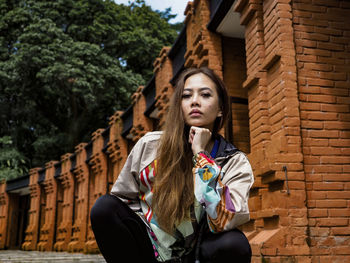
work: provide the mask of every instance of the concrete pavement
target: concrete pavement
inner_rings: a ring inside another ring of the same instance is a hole
[[[101,255],[89,255],[77,253],[57,252],[45,252],[33,251],[11,250],[0,250],[0,263],[52,263],[56,262],[71,263],[107,263]]]

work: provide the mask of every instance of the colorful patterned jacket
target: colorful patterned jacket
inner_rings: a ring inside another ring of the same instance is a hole
[[[136,143],[110,193],[127,203],[130,208],[137,213],[146,224],[150,239],[153,244],[157,260],[161,262],[179,257],[190,252],[195,244],[200,220],[206,212],[208,226],[212,232],[219,232],[232,229],[249,221],[249,214],[248,203],[249,191],[254,181],[252,170],[248,160],[245,155],[220,136],[217,153],[214,160],[207,152],[202,152],[194,156],[193,160],[194,164],[193,168],[195,203],[190,212],[192,220],[185,221],[177,226],[175,235],[170,235],[159,228],[156,217],[151,209],[152,199],[152,186],[157,165],[156,154],[162,132],[149,132]]]

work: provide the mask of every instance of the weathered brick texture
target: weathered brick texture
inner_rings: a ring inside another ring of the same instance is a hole
[[[248,91],[250,127],[250,159],[257,179],[251,192],[250,206],[252,221],[242,228],[248,231],[253,252],[253,262],[260,262],[262,254],[266,258],[278,262],[287,257],[302,260],[306,260],[310,251],[306,241],[307,235],[307,221],[306,193],[303,166],[303,159],[301,143],[300,120],[297,79],[296,74],[295,47],[293,39],[292,14],[291,1],[282,1],[269,0],[265,1],[238,1],[234,9],[241,13],[241,22],[246,28],[245,34],[247,65],[247,78],[243,85]]]
[[[350,176],[348,167],[350,162],[349,126],[350,122],[349,104],[350,80],[350,6],[348,1],[313,1],[312,5],[309,1],[293,1],[293,20],[294,24],[298,75],[301,124],[303,150],[307,188],[307,194],[309,237],[310,251],[316,262],[345,262],[350,260],[349,251],[350,239],[349,230],[349,214],[350,194],[348,185]]]
[[[71,158],[72,154],[66,154],[61,157],[61,172],[57,178],[58,181],[60,182],[58,190],[57,210],[56,229],[56,241],[54,245],[54,250],[59,251],[66,251],[68,247],[68,243],[70,242],[72,233],[72,223],[74,200],[74,176],[71,170],[72,165],[71,162]]]
[[[155,60],[154,64],[154,69],[156,89],[156,95],[155,100],[156,98],[157,117],[159,120],[158,127],[153,127],[160,129],[163,127],[166,113],[168,109],[171,96],[173,92],[173,88],[170,82],[171,78],[172,80],[173,74],[172,63],[167,55],[170,50],[168,47],[164,47],[160,52],[159,57]]]
[[[186,31],[187,39],[187,50],[185,56],[186,61],[185,64],[186,67],[196,67],[207,66],[213,70],[220,76],[222,77],[222,54],[221,37],[217,34],[209,31],[206,27],[210,20],[210,16],[209,1],[204,1],[194,0],[193,2],[189,2],[185,11],[186,17],[185,21],[187,32]]]
[[[146,108],[146,100],[142,93],[143,86],[140,86],[136,92],[132,95],[133,111],[133,127],[130,132],[130,133],[133,137],[133,141],[136,142],[145,134],[153,129],[153,124],[151,120],[144,115],[144,112]]]
[[[88,210],[88,206],[89,180],[90,176],[89,172],[89,168],[86,162],[87,156],[86,143],[81,143],[75,147],[75,167],[70,167],[73,169],[74,179],[74,202],[73,204],[74,214],[72,222],[72,228],[71,239],[68,245],[68,252],[80,252],[84,251],[87,230],[88,218],[89,213]]]
[[[30,191],[30,209],[28,212],[28,225],[25,234],[25,240],[22,246],[22,250],[35,250],[37,246],[38,238],[39,225],[40,215],[40,208],[41,192],[40,187],[38,183],[39,175],[39,168],[35,168],[30,170],[30,181],[29,185]]]
[[[109,121],[110,129],[110,138],[108,144],[108,150],[110,160],[113,168],[109,171],[108,182],[109,185],[108,190],[110,191],[113,184],[116,180],[126,160],[128,152],[126,140],[121,136],[122,130],[122,122],[121,118],[122,112],[117,111],[114,115],[110,117],[110,123]]]
[[[89,161],[89,168],[90,170],[88,200],[89,205],[87,210],[90,211],[96,200],[101,196],[107,193],[108,188],[107,179],[107,169],[108,169],[106,156],[103,151],[104,145],[104,139],[102,135],[103,129],[97,129],[92,135],[92,155]],[[98,250],[97,244],[95,240],[94,235],[91,228],[91,223],[88,219],[87,240],[84,249],[85,252],[97,252]]]
[[[56,227],[57,197],[57,182],[54,177],[55,173],[55,169],[54,165],[58,162],[56,161],[51,161],[46,163],[45,168],[46,169],[45,176],[45,180],[43,183],[43,190],[45,198],[42,201],[42,205],[44,205],[42,216],[41,219],[42,225],[40,225],[40,236],[39,241],[37,245],[37,250],[44,251],[52,251],[54,242],[54,232]]]

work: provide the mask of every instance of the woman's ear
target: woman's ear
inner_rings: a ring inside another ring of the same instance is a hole
[[[223,115],[222,111],[220,110],[217,115],[217,117],[222,117]]]

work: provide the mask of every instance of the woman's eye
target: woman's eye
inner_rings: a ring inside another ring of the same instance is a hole
[[[183,93],[182,98],[187,99],[185,98],[190,98],[192,96],[189,94],[184,94]]]
[[[209,93],[203,93],[202,96],[206,98],[210,97],[212,95]]]

